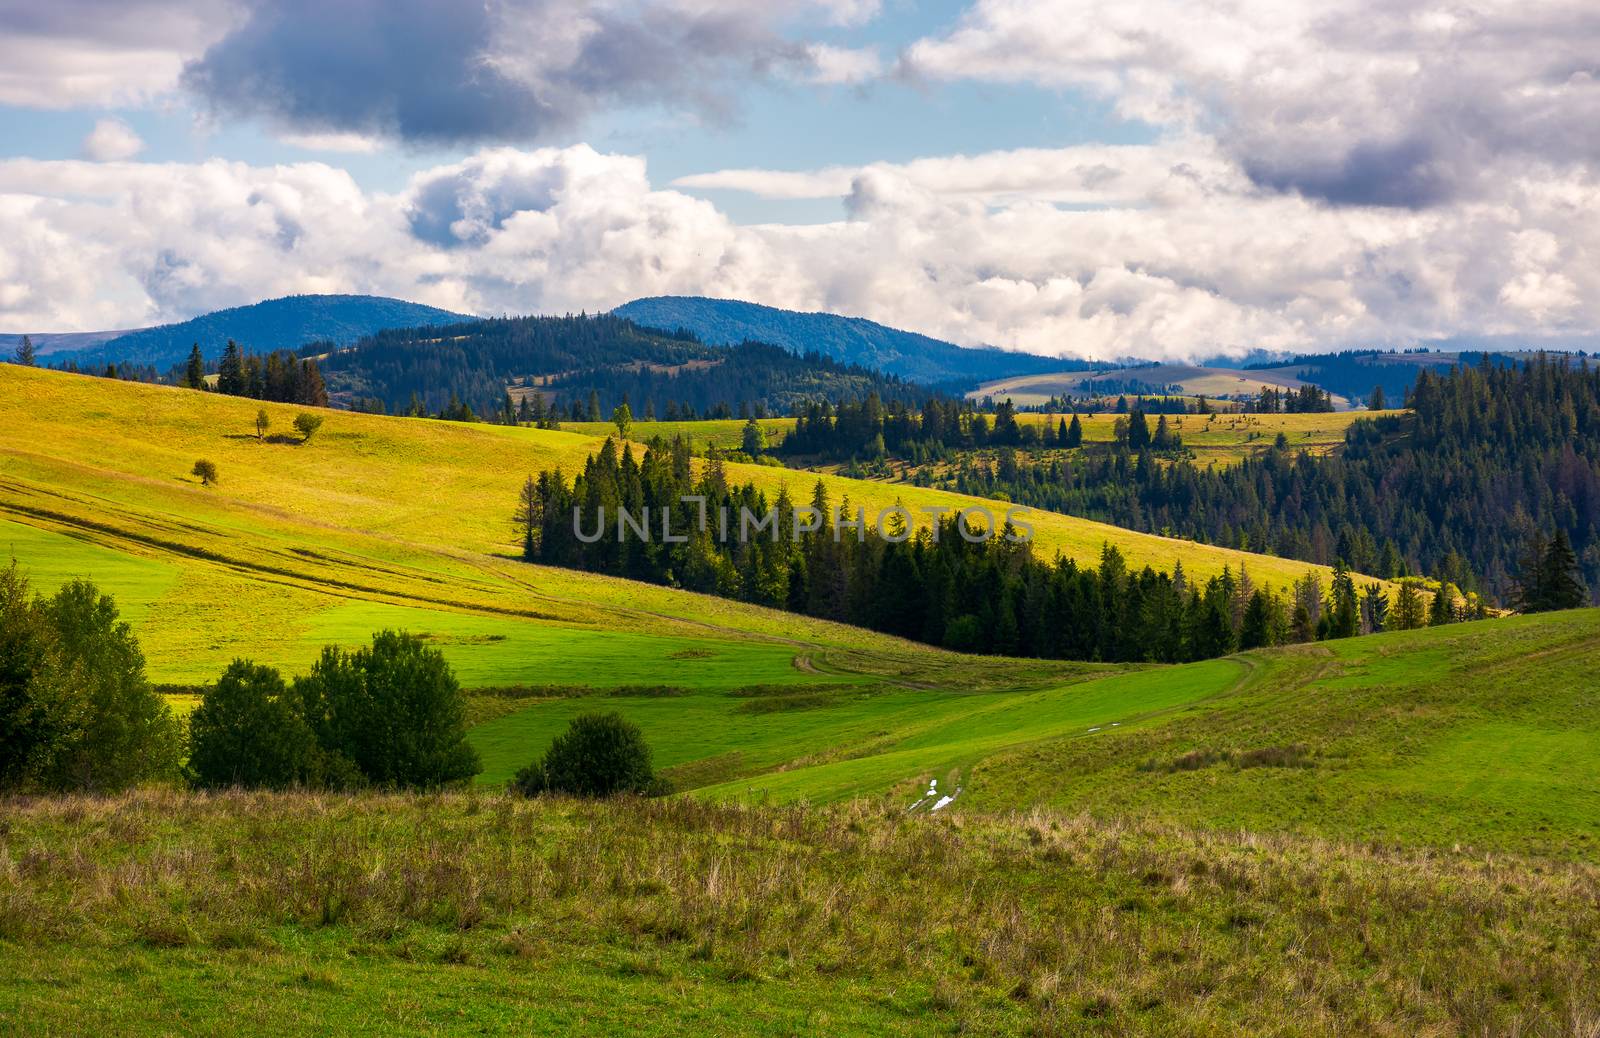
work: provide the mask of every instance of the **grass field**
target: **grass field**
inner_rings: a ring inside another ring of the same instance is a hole
[[[617,709],[638,723],[676,784],[703,797],[762,803],[882,798],[905,809],[921,799],[931,781],[962,810],[1012,810],[1038,806],[1188,826],[1235,828],[1435,847],[1507,850],[1600,861],[1600,701],[1600,610],[1582,610],[1267,650],[1179,667],[1084,669],[1070,681],[1026,681],[977,692],[862,684],[741,695],[710,691],[672,696],[551,699],[502,713],[472,731],[493,784],[533,758],[581,710]]]
[[[1174,415],[1167,418],[1196,456],[1197,464],[1229,465],[1267,450],[1281,431],[1292,449],[1323,456],[1343,444],[1346,429],[1356,420],[1401,412],[1342,411],[1334,413]],[[669,438],[679,435],[688,437],[697,453],[712,445],[725,449],[738,449],[742,442],[743,420],[709,420],[692,422],[634,422],[632,438],[643,443],[657,435]],[[1086,444],[1113,442],[1115,414],[1080,415]],[[570,423],[563,424],[563,430],[601,438],[615,431],[610,422]],[[1017,416],[1019,423],[1037,426],[1071,420],[1071,414],[1025,412]],[[772,444],[794,427],[793,418],[771,418],[760,420]]]
[[[1344,411],[1331,413],[1174,415],[1167,416],[1172,429],[1183,437],[1184,446],[1194,453],[1196,463],[1202,467],[1213,464],[1225,467],[1266,451],[1281,432],[1293,452],[1305,451],[1313,455],[1325,455],[1342,446],[1349,426],[1359,420],[1403,412]],[[1080,415],[1085,444],[1114,442],[1115,414]],[[1071,421],[1071,414],[1046,414],[1030,412],[1018,415],[1019,423],[1038,425]]]
[[[1598,1035],[1600,1014],[1600,609],[1520,617],[1256,652],[1171,668],[969,658],[852,629],[682,592],[514,562],[505,512],[521,476],[543,466],[580,466],[597,436],[334,413],[311,444],[259,442],[248,433],[254,402],[0,366],[0,540],[44,589],[83,574],[118,596],[161,683],[204,682],[236,654],[298,670],[326,643],[363,643],[376,627],[408,627],[440,647],[469,687],[470,737],[486,764],[477,789],[429,795],[199,794],[156,789],[109,797],[0,798],[0,1031],[66,1034],[711,1034]],[[680,795],[646,802],[522,801],[501,790],[579,711],[614,708],[638,723]],[[1134,560],[1206,574],[1247,559],[1256,580],[1280,581],[1306,567],[1121,531],[1060,516],[1038,522],[1040,548],[1091,559],[1110,538]],[[967,503],[955,495],[827,476],[831,493],[864,505]],[[1190,445],[1249,449],[1251,427],[1183,430]],[[811,474],[734,465],[734,477],[808,492]],[[218,463],[222,484],[205,489],[185,473],[200,455]],[[1313,440],[1329,416],[1288,416]],[[268,406],[280,429],[294,409]]]
[[[988,383],[967,394],[972,399],[991,397],[997,401],[1009,398],[1021,406],[1043,406],[1053,397],[1084,394],[1083,385],[1094,380],[1136,380],[1158,386],[1176,385],[1184,395],[1201,395],[1213,398],[1258,394],[1263,388],[1298,389],[1306,383],[1283,370],[1246,370],[1201,367],[1179,364],[1163,364],[1149,367],[1097,372],[1067,372],[1020,376]],[[1334,396],[1335,406],[1346,407],[1349,403],[1344,397]]]
[[[1109,824],[1063,811],[921,817],[863,804],[824,809],[719,806],[688,799],[590,804],[479,797],[153,794],[7,801],[0,823],[0,1032],[75,1034],[791,1034],[1592,1035],[1600,1023],[1600,869],[1499,855],[1426,853],[1239,832],[1213,834],[1138,821]]]
[[[292,669],[305,667],[328,638],[359,640],[385,624],[432,634],[471,684],[665,684],[691,687],[821,680],[791,662],[801,652],[820,658],[852,653],[889,662],[849,664],[867,671],[936,665],[939,653],[866,632],[661,588],[518,563],[508,515],[523,476],[558,464],[573,473],[602,441],[595,435],[328,412],[323,430],[307,445],[254,435],[255,401],[0,365],[0,537],[45,588],[74,574],[103,579],[134,620],[155,680],[176,683],[207,681],[237,654]],[[1070,517],[1035,513],[1036,551],[1094,560],[1107,540],[1120,546],[1132,564],[1170,568],[1178,558],[1199,578],[1247,562],[1256,581],[1283,585],[1309,568],[1303,564],[1135,533]],[[900,500],[910,507],[963,507],[980,502],[959,495],[826,475],[831,496],[876,513]],[[759,465],[733,465],[730,476],[807,497],[816,475]],[[201,456],[219,466],[220,485],[206,488],[187,473]],[[297,408],[267,404],[274,431],[288,429]],[[587,665],[594,660],[627,660],[626,673]]]

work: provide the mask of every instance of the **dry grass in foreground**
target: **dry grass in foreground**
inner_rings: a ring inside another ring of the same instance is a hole
[[[11,799],[0,803],[0,1030],[60,1033],[348,1033],[612,1030],[719,1033],[949,1033],[1600,1034],[1600,868],[1526,859],[1397,853],[1297,839],[1213,834],[1047,813],[911,818],[877,805],[814,810],[716,806],[689,800],[595,803],[517,800],[495,796],[200,795],[153,791],[112,798]]]

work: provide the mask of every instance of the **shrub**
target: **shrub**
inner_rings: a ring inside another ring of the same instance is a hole
[[[367,780],[379,786],[432,788],[468,779],[482,769],[478,756],[465,740],[465,700],[452,671],[442,654],[412,635],[387,631],[375,635],[371,646],[348,653],[330,645],[306,677],[296,679],[293,691],[302,715],[325,754],[348,760]]]
[[[127,624],[120,621],[114,602],[86,581],[72,581],[48,599],[30,597],[27,582],[14,562],[0,576],[0,786],[112,792],[148,780],[176,778],[181,770],[182,742],[180,725],[145,678],[143,656]]]
[[[308,442],[319,429],[323,423],[323,417],[307,412],[300,412],[294,420],[293,427],[302,435],[302,442]]]
[[[277,670],[236,659],[212,688],[208,689],[190,719],[191,743],[190,767],[198,785],[209,787],[239,786],[276,788],[322,785],[321,755],[314,735],[301,714]]]
[[[218,470],[214,463],[205,459],[200,459],[195,462],[191,470],[191,474],[201,479],[203,485],[210,485],[218,483]]]
[[[667,783],[653,774],[651,752],[639,728],[616,712],[583,714],[575,718],[564,733],[557,737],[541,760],[533,762],[519,772],[512,781],[512,789],[529,796],[547,791],[594,797],[622,794],[659,795],[668,791]]]

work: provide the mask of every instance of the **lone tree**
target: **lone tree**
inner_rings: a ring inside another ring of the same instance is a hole
[[[205,363],[198,343],[194,343],[187,361],[184,382],[185,386],[192,389],[204,389]]]
[[[762,454],[767,450],[768,444],[764,430],[754,417],[750,417],[743,428],[742,441],[743,452],[754,458]]]
[[[36,352],[30,336],[24,334],[15,351],[15,360],[17,364],[25,366],[34,366],[36,362]]]
[[[530,475],[526,479],[519,493],[517,505],[513,520],[520,536],[524,560],[537,561],[544,518],[544,495],[538,482]]]
[[[628,439],[633,421],[631,407],[625,402],[618,405],[612,412],[612,421],[618,430],[619,436],[623,441]]]
[[[1389,613],[1391,619],[1390,630],[1410,630],[1426,626],[1426,608],[1421,594],[1412,580],[1402,580],[1393,605]]]
[[[264,408],[258,410],[258,413],[255,419],[255,426],[259,440],[264,440],[265,433],[270,427],[270,417]]]
[[[639,728],[616,712],[584,714],[574,718],[565,732],[556,738],[542,759],[530,764],[517,773],[511,785],[515,791],[531,796],[545,791],[590,797],[604,797],[622,794],[657,795],[666,792],[666,784],[653,774],[651,752]]]
[[[196,461],[190,473],[201,479],[203,485],[215,485],[219,480],[217,467],[212,461],[201,459]]]
[[[1368,406],[1370,411],[1380,411],[1386,409],[1386,397],[1382,385],[1375,385],[1369,397],[1369,401]]]
[[[309,442],[313,435],[319,430],[323,423],[323,417],[307,412],[300,412],[293,421],[293,428],[302,435],[302,442]]]

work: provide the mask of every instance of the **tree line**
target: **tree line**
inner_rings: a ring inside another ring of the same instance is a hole
[[[1265,452],[1232,468],[1200,467],[1174,450],[1166,457],[1156,428],[1145,442],[1143,418],[1130,420],[1125,437],[1066,456],[1038,454],[1050,445],[1046,435],[1005,429],[998,411],[992,427],[977,416],[896,413],[893,409],[810,411],[797,450],[836,458],[861,456],[881,433],[886,451],[916,463],[953,456],[928,451],[929,433],[954,448],[1001,445],[993,459],[960,458],[938,477],[922,476],[918,482],[1103,521],[1128,528],[1328,565],[1338,562],[1375,576],[1427,575],[1506,603],[1512,601],[1524,548],[1538,530],[1565,533],[1587,588],[1600,590],[1600,371],[1579,360],[1540,355],[1522,364],[1494,364],[1485,356],[1477,366],[1418,372],[1407,400],[1409,414],[1377,416],[1352,423],[1341,450],[1325,458],[1294,451],[1282,436]],[[1080,447],[1082,438],[1056,436],[1057,446]]]
[[[219,393],[265,401],[327,407],[329,398],[318,361],[313,357],[303,358],[288,350],[278,350],[262,355],[246,352],[230,338],[217,365],[215,390]],[[207,366],[196,343],[184,368],[181,385],[200,390],[206,387]]]
[[[823,460],[873,459],[891,455],[907,458],[917,464],[951,458],[963,451],[993,447],[1035,450],[1074,449],[1083,446],[1083,428],[1078,414],[1039,424],[1018,422],[1018,409],[1008,399],[995,406],[991,415],[969,402],[933,397],[914,408],[899,400],[886,403],[873,394],[860,401],[812,401],[796,418],[795,425],[777,448],[782,455]],[[1166,414],[1158,415],[1153,426],[1145,412],[1135,409],[1114,423],[1114,440],[1133,450],[1182,451],[1182,436],[1168,423]]]
[[[1105,546],[1098,567],[1037,558],[1010,526],[973,541],[954,515],[913,533],[899,513],[890,513],[881,530],[845,500],[834,505],[820,479],[812,491],[805,520],[785,488],[771,501],[752,484],[732,485],[715,449],[697,474],[685,439],[653,440],[640,459],[610,438],[570,482],[559,468],[526,478],[512,517],[526,560],[655,582],[852,624],[961,651],[1083,660],[1176,662],[1207,658],[1246,648],[1449,622],[1484,615],[1481,604],[1446,595],[1427,596],[1412,582],[1388,596],[1377,583],[1360,588],[1342,565],[1326,588],[1311,570],[1294,587],[1280,590],[1257,585],[1243,568],[1194,582],[1176,564],[1170,573],[1130,568],[1115,546]],[[752,535],[743,514],[775,517],[775,526]],[[831,517],[811,530],[810,515]]]

